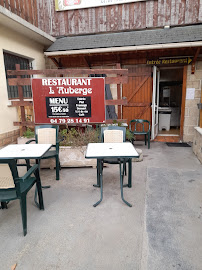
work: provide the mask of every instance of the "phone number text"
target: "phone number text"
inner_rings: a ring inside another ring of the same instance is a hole
[[[77,123],[75,124],[80,123],[88,123],[90,122],[89,118],[77,118],[79,119],[75,118],[77,119],[70,118],[64,119],[65,118],[61,119],[60,118],[58,119],[50,119],[50,123],[55,124],[70,124]]]

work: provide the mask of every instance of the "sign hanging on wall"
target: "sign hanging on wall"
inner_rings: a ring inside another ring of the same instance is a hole
[[[77,124],[81,123],[85,124],[92,123],[101,123],[105,122],[105,79],[100,77],[86,78],[65,78],[42,78],[32,79],[32,85],[34,109],[35,123],[40,124]]]
[[[55,7],[56,11],[60,11],[76,9],[80,9],[94,7],[106,6],[109,5],[122,4],[136,2],[147,1],[149,0],[95,0],[97,1],[93,0],[55,0]]]
[[[179,58],[171,58],[159,59],[147,60],[146,64],[149,65],[187,65],[191,63],[192,61],[193,60],[189,57],[181,57]]]

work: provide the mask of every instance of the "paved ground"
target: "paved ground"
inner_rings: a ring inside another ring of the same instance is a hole
[[[166,270],[170,269],[191,270],[202,270],[202,166],[192,152],[191,148],[177,148],[169,147],[162,143],[152,143],[149,151],[140,141],[134,145],[143,150],[144,158],[143,162],[133,163],[133,187],[124,189],[125,198],[134,206],[130,208],[121,201],[119,183],[119,174],[117,165],[111,165],[104,169],[104,198],[102,203],[94,209],[93,205],[99,198],[99,190],[92,186],[96,181],[96,169],[90,168],[62,168],[60,181],[55,181],[55,171],[44,169],[40,171],[43,185],[50,184],[51,188],[43,191],[45,207],[45,211],[38,211],[33,202],[34,190],[29,192],[27,200],[28,208],[28,235],[23,238],[19,202],[10,202],[8,210],[0,210],[0,241],[1,245],[0,262],[0,270],[10,269],[17,262],[16,270],[47,270],[57,269],[80,270]]]

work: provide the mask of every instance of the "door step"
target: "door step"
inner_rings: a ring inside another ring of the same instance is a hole
[[[175,136],[177,135],[171,136],[173,135],[165,136],[160,135],[162,136],[157,136],[154,140],[154,141],[159,142],[180,142],[180,136]]]

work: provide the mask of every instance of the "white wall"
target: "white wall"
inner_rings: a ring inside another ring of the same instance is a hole
[[[9,102],[8,99],[6,79],[5,72],[4,62],[3,51],[9,52],[27,58],[34,59],[33,66],[34,69],[45,69],[45,61],[43,52],[44,50],[43,45],[40,44],[32,40],[27,38],[20,34],[15,32],[8,28],[4,27],[0,25],[0,134],[12,131],[18,129],[18,127],[13,126],[13,121],[19,121],[17,113],[17,109],[14,107],[8,107]]]

